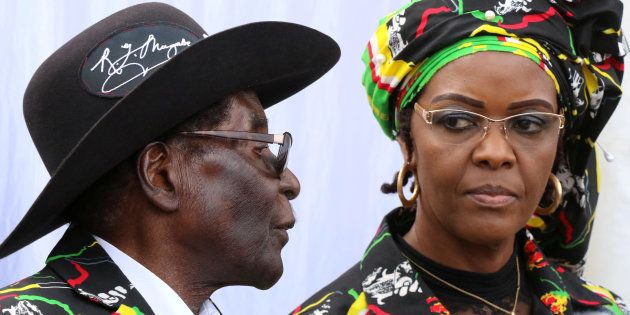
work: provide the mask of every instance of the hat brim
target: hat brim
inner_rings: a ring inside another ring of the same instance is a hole
[[[150,142],[189,117],[207,108],[229,94],[244,90],[254,90],[265,108],[283,100],[303,89],[325,74],[339,59],[340,51],[336,42],[326,35],[308,27],[286,22],[257,22],[226,30],[203,39],[177,55],[114,105],[90,130],[79,142],[51,176],[46,186],[18,225],[0,246],[0,258],[5,257],[36,240],[69,221],[64,211],[83,191],[119,163]]]

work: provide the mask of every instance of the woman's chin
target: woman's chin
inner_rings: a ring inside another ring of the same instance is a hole
[[[507,241],[512,241],[516,233],[519,229],[511,225],[505,224],[505,222],[500,222],[494,223],[486,221],[482,224],[471,226],[467,226],[458,230],[458,237],[466,242],[471,243],[476,245],[493,247],[503,244]]]
[[[457,216],[452,216],[447,220],[451,226],[451,232],[456,234],[458,238],[469,241],[470,243],[482,245],[497,244],[507,241],[512,240],[517,232],[525,226],[527,220],[525,217],[527,214],[520,212],[516,206],[497,209],[477,208],[464,212]]]

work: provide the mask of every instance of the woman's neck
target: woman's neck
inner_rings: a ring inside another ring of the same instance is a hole
[[[494,273],[501,269],[508,261],[512,255],[514,248],[514,235],[507,239],[489,244],[480,244],[471,242],[464,238],[458,236],[444,228],[439,222],[422,214],[422,210],[416,213],[416,218],[411,228],[403,237],[406,242],[416,250],[428,258],[445,266],[455,269],[472,272],[483,273]]]

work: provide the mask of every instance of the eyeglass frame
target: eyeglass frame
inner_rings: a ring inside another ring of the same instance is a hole
[[[257,133],[245,131],[213,130],[200,130],[198,131],[186,131],[178,132],[177,134],[187,135],[210,136],[228,139],[243,140],[274,144],[278,144],[279,146],[277,157],[272,153],[276,158],[276,163],[274,167],[279,177],[286,169],[288,164],[288,156],[292,143],[292,136],[289,132],[285,132],[282,134],[277,134]]]
[[[484,139],[488,131],[489,127],[491,123],[501,123],[503,132],[506,140],[509,142],[508,133],[505,123],[506,121],[515,117],[529,115],[533,114],[532,112],[522,113],[513,115],[499,119],[493,119],[481,114],[465,110],[455,109],[444,109],[428,110],[423,107],[418,103],[414,101],[414,112],[421,116],[424,121],[432,128],[433,122],[433,113],[438,112],[450,111],[454,111],[471,114],[477,116],[484,118],[488,122],[483,128],[483,134],[480,140]],[[559,118],[560,123],[558,130],[558,134],[560,134],[561,130],[564,129],[566,119],[563,115],[559,114],[544,112],[535,112],[535,114],[541,114],[553,116]]]

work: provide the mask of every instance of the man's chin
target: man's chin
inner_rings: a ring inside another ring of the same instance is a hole
[[[254,279],[254,287],[261,290],[266,290],[270,288],[278,282],[281,277],[283,273],[283,265],[281,259],[275,266],[271,266],[264,271],[258,275],[258,279]]]

